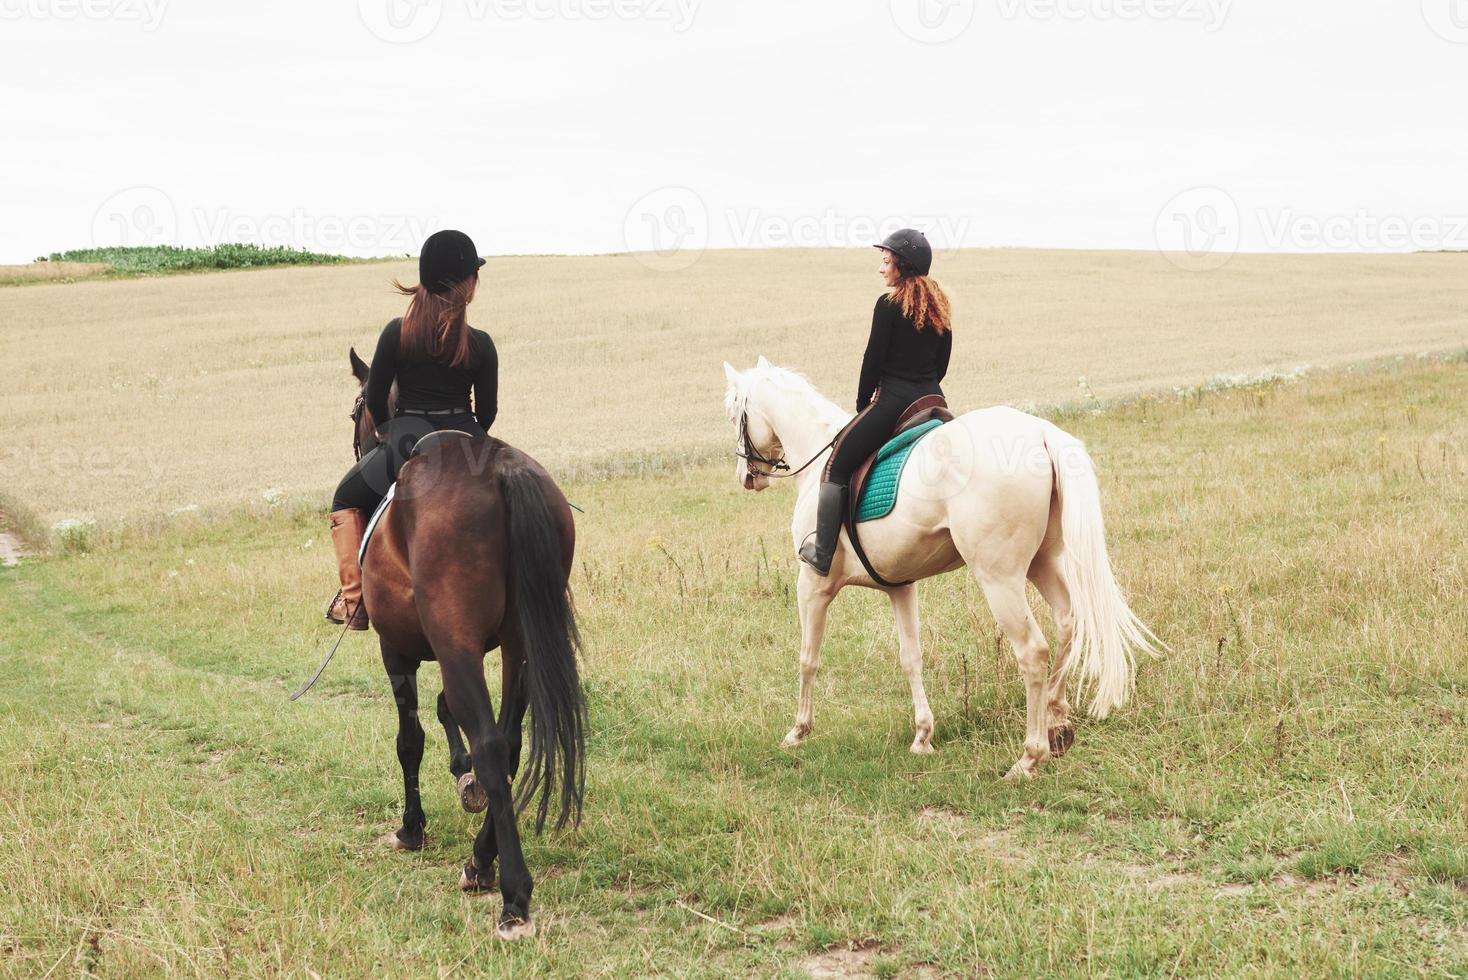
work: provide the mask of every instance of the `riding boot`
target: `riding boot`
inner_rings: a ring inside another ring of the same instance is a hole
[[[365,519],[362,511],[354,508],[332,512],[330,518],[331,535],[336,557],[341,588],[326,611],[326,619],[334,623],[346,623],[350,614],[349,630],[366,630],[369,626],[368,615],[362,605],[362,583],[358,555],[365,528]]]
[[[813,541],[809,536],[799,550],[798,557],[811,566],[822,577],[829,573],[840,529],[846,509],[847,487],[839,483],[823,482],[820,487],[817,508],[817,525]]]

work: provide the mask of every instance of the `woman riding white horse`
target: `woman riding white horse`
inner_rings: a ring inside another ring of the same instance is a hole
[[[1027,695],[1025,750],[1009,771],[1009,778],[1029,778],[1041,761],[1067,751],[1074,736],[1065,686],[1070,671],[1091,691],[1091,713],[1098,718],[1124,703],[1131,689],[1133,651],[1153,649],[1154,636],[1131,611],[1114,577],[1105,544],[1099,491],[1092,463],[1080,441],[1047,421],[1004,406],[969,413],[934,430],[915,446],[900,479],[895,506],[888,516],[861,524],[860,541],[875,570],[890,582],[909,582],[969,566],[1015,653]],[[764,490],[790,459],[799,488],[791,529],[797,547],[816,525],[820,461],[851,418],[800,376],[761,359],[755,368],[741,373],[726,363],[726,409],[739,434],[737,479],[745,489]],[[900,661],[911,687],[916,725],[913,753],[931,752],[934,723],[923,685],[916,586],[883,587],[867,574],[844,533],[834,537],[828,575],[802,562],[797,590],[801,628],[799,701],[794,725],[783,744],[798,746],[813,730],[812,688],[831,599],[847,584],[881,588],[889,594],[897,621]],[[1033,582],[1052,610],[1058,628],[1054,659],[1026,600],[1025,579]]]
[[[881,245],[882,261],[879,271],[890,291],[877,299],[860,373],[855,416],[843,429],[828,460],[819,493],[816,534],[799,548],[799,557],[822,576],[828,575],[838,531],[847,505],[847,491],[854,472],[891,437],[904,410],[924,395],[942,396],[941,382],[946,373],[952,349],[950,301],[937,281],[930,278],[933,251],[922,232],[906,228],[889,236]]]

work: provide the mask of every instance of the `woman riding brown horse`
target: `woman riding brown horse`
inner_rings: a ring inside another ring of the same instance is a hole
[[[415,287],[395,286],[412,300],[404,317],[390,321],[379,337],[367,382],[359,405],[380,426],[359,440],[359,458],[339,484],[333,498],[330,523],[341,588],[329,606],[325,618],[361,631],[368,627],[367,610],[362,601],[358,554],[367,519],[381,502],[417,443],[432,431],[452,430],[483,437],[496,418],[498,358],[489,334],[468,326],[467,309],[474,297],[483,260],[478,257],[472,240],[462,232],[448,230],[435,233],[424,243],[419,260],[420,283]],[[390,411],[389,394],[395,394],[395,410]]]
[[[530,904],[533,881],[524,860],[516,822],[517,812],[535,801],[538,832],[558,801],[557,827],[581,815],[585,714],[577,665],[578,637],[568,584],[576,536],[570,506],[548,473],[533,459],[495,438],[460,431],[431,431],[395,458],[396,489],[361,557],[361,603],[370,612],[398,710],[397,754],[403,771],[405,803],[401,828],[389,836],[394,847],[411,851],[422,848],[426,823],[418,785],[425,735],[418,716],[417,672],[421,662],[437,660],[444,684],[437,711],[450,743],[451,765],[465,810],[489,809],[459,882],[469,892],[492,889],[498,859],[503,906],[496,934],[509,939],[533,933]],[[372,447],[376,418],[377,357],[365,378],[354,352],[353,369],[363,383],[355,418],[358,445],[370,447],[363,460],[386,447]],[[501,650],[502,699],[497,720],[485,679],[484,653]],[[515,782],[521,759],[521,732],[527,709],[530,714],[530,753],[524,777]],[[398,373],[398,398],[408,402],[404,373]],[[387,447],[400,436],[400,426],[388,425]]]

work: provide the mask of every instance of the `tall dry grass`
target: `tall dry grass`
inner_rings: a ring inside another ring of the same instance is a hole
[[[382,324],[403,310],[389,278],[414,279],[415,267],[408,262],[36,286],[0,292],[0,357],[8,382],[0,393],[2,490],[46,524],[69,518],[114,523],[274,496],[324,496],[351,460],[347,413],[355,391],[347,369],[347,347],[369,351]],[[564,477],[638,471],[725,453],[732,439],[721,416],[722,359],[746,366],[760,354],[804,371],[842,403],[851,401],[872,303],[880,291],[871,250],[710,252],[682,273],[652,272],[632,256],[507,258],[490,261],[471,319],[494,335],[502,357],[502,401],[495,433],[534,454]],[[935,272],[956,296],[956,343],[947,390],[954,407],[1075,400],[1081,376],[1097,398],[1199,381],[1217,373],[1287,368],[1468,345],[1468,282],[1463,255],[1238,257],[1216,273],[1188,273],[1155,254],[1039,251],[967,251],[943,257]]]
[[[99,262],[39,262],[15,265],[0,265],[0,286],[20,285],[87,278],[102,275],[112,270],[111,264]]]

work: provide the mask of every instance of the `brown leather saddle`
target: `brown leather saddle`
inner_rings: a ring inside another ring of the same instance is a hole
[[[848,502],[845,525],[853,549],[867,572],[878,584],[888,587],[905,586],[911,582],[894,583],[882,578],[873,568],[859,541],[856,517],[861,496],[871,469],[878,454],[874,453],[853,474],[848,494]],[[945,422],[953,421],[955,417],[948,408],[944,397],[940,395],[925,395],[914,402],[900,415],[892,437],[899,435],[905,431],[935,419]]]

